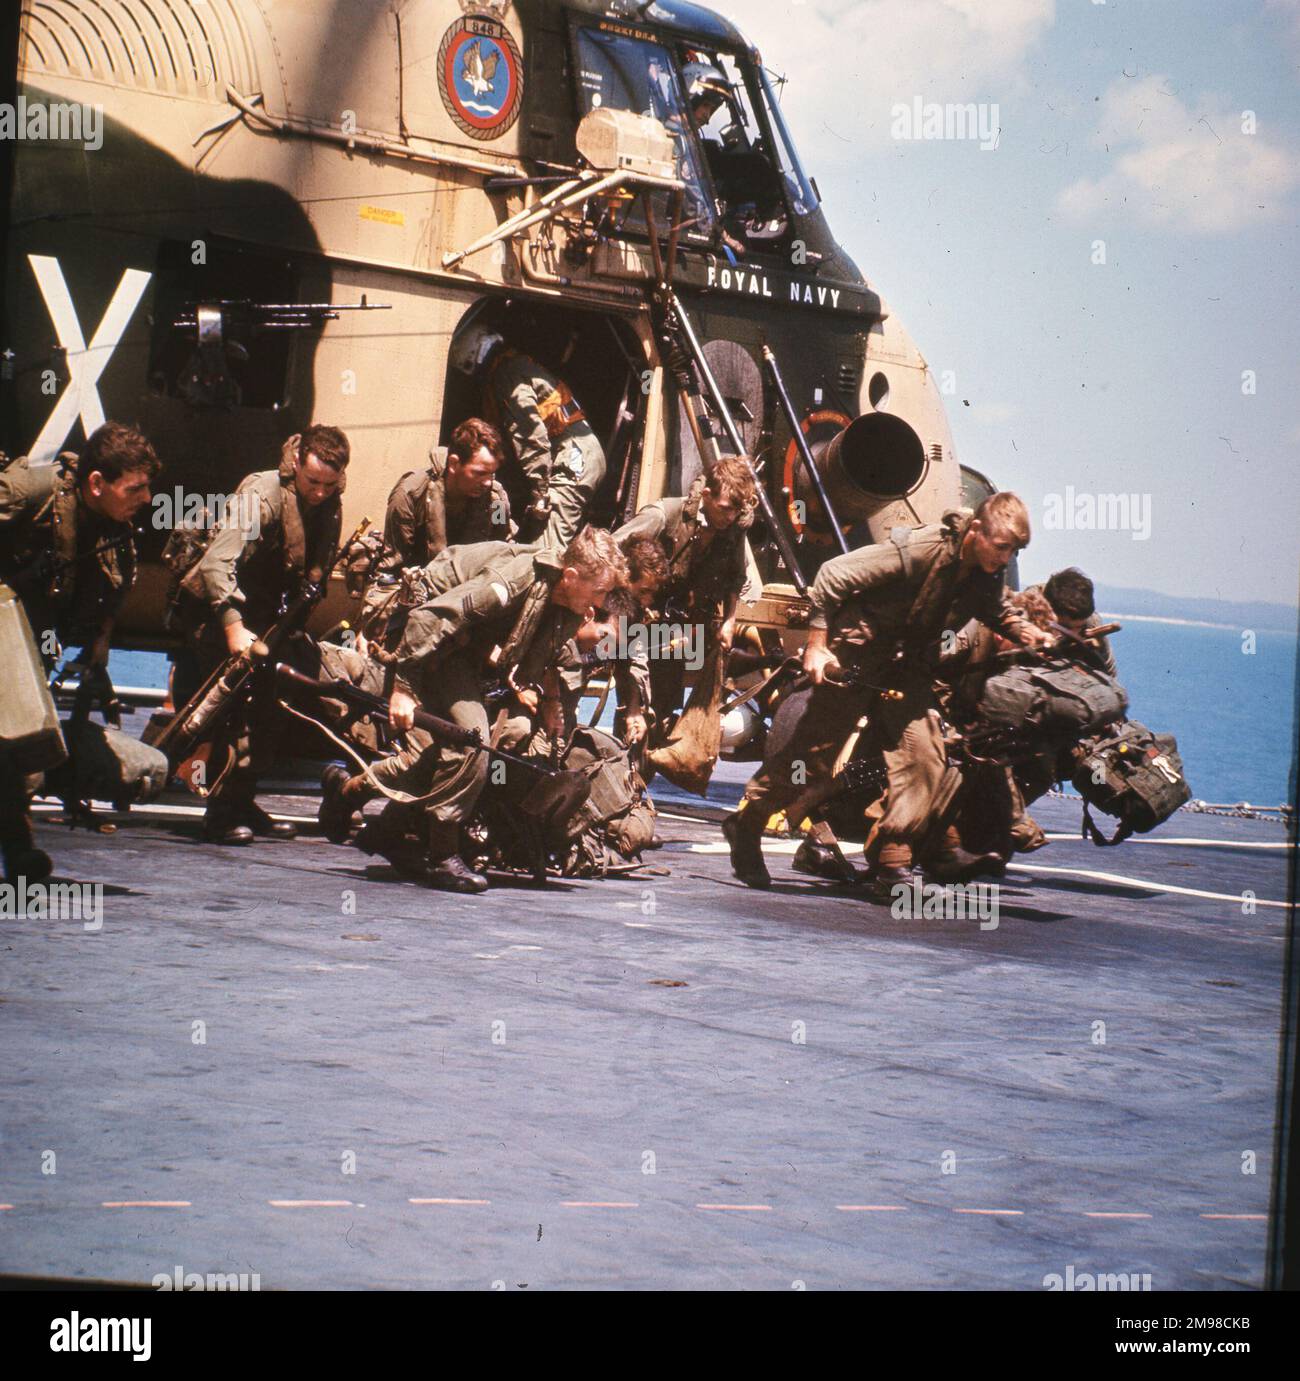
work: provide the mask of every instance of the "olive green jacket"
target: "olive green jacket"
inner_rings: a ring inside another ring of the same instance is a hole
[[[664,546],[670,569],[669,580],[658,596],[661,605],[671,599],[706,618],[729,618],[747,578],[746,531],[736,526],[714,534],[706,543],[704,536],[709,530],[701,508],[703,480],[698,478],[685,498],[664,498],[643,508],[614,534],[620,544],[635,538],[658,538]]]
[[[448,454],[441,446],[431,452],[428,469],[406,473],[389,494],[384,532],[384,549],[375,574],[392,577],[408,566],[425,566],[449,546],[511,540],[514,534],[508,497],[503,487],[494,480],[490,489],[478,499],[450,511],[446,501],[445,480]]]
[[[469,649],[473,655],[483,657],[506,638],[531,591],[541,582],[552,583],[561,574],[557,558],[548,551],[512,543],[489,542],[449,548],[415,576],[412,583],[416,603],[410,611],[394,654],[397,675],[408,691],[438,658],[458,649]],[[550,603],[521,660],[516,678],[521,686],[539,682],[546,668],[555,664],[567,642],[574,636],[581,621],[579,616]]]
[[[901,645],[912,663],[932,667],[938,662],[944,631],[955,634],[973,618],[1017,642],[1031,625],[1010,602],[1002,574],[989,575],[978,569],[962,572],[959,550],[972,515],[966,510],[950,510],[941,522],[914,529],[900,528],[886,542],[871,544],[832,559],[822,566],[809,593],[811,608],[810,626],[838,633],[845,642],[853,643],[854,627],[865,624],[872,638],[859,649],[862,661],[889,660]]]
[[[259,632],[274,621],[283,595],[295,593],[305,577],[327,574],[336,558],[341,524],[341,502],[336,496],[314,507],[299,504],[283,461],[280,469],[253,473],[240,483],[202,556],[184,577],[180,586],[196,603],[182,607],[183,616],[190,625],[204,625],[214,620],[224,627],[240,619]]]
[[[88,510],[76,486],[74,454],[64,453],[55,464],[32,465],[26,457],[8,461],[0,455],[0,573],[21,597],[39,642],[45,629],[53,630],[60,642],[91,641],[111,623],[132,585],[136,568],[136,553],[130,525],[115,523]]]

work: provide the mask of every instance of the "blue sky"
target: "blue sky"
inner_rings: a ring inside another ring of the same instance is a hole
[[[1296,288],[1300,194],[1300,0],[1106,0],[714,0],[761,49],[767,66],[789,77],[782,103],[807,168],[818,180],[833,230],[912,334],[934,370],[956,374],[948,409],[960,458],[1027,498],[1036,539],[1021,564],[1031,579],[1066,564],[1081,564],[1102,584],[1146,587],[1174,594],[1296,603],[1300,578],[1300,318]],[[1046,504],[1068,484],[1078,492],[1150,495],[1151,536],[1045,528]],[[894,105],[996,102],[1001,133],[996,150],[982,151],[977,140],[905,140],[892,137]],[[1255,371],[1255,394],[1242,393],[1246,370]],[[1244,111],[1254,111],[1255,133],[1243,133]],[[1106,263],[1092,263],[1100,239]]]

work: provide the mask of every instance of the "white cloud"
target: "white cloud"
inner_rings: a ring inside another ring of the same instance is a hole
[[[1021,83],[1023,61],[1029,49],[1052,27],[1056,0],[855,0],[847,4],[842,0],[747,0],[733,9],[746,36],[760,48],[768,68],[793,78],[786,112],[805,146],[817,142],[823,152],[861,152],[863,145],[890,142],[890,107],[920,97],[941,103],[1008,102]]]
[[[1276,218],[1286,210],[1286,200],[1300,178],[1294,157],[1263,133],[1242,133],[1242,110],[1233,110],[1222,100],[1203,96],[1192,108],[1182,102],[1169,78],[1153,74],[1140,80],[1119,80],[1108,89],[1101,104],[1096,143],[1107,147],[1115,166],[1098,179],[1082,178],[1065,187],[1058,198],[1058,209],[1075,220],[1095,219],[1099,214],[1126,210],[1147,226],[1205,234],[1232,233]]]

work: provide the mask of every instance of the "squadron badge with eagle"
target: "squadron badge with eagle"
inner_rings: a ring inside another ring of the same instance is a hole
[[[501,23],[485,16],[469,14],[454,23],[442,39],[437,64],[439,87],[446,109],[461,130],[476,140],[494,140],[510,129],[518,118],[522,100],[522,58],[512,33]]]

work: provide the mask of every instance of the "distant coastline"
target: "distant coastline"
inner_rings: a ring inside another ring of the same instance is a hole
[[[1217,629],[1238,632],[1243,631],[1241,625],[1188,618],[1104,611],[1098,614],[1104,621],[1129,622],[1146,622],[1159,624]],[[1258,628],[1251,631],[1292,635],[1296,634],[1296,629]]]
[[[1300,622],[1300,609],[1280,602],[1260,601],[1236,601],[1171,595],[1145,589],[1099,586],[1095,589],[1098,609],[1124,611],[1110,616],[1118,620],[1145,621],[1180,626],[1200,627],[1241,632],[1248,630],[1296,636]]]

